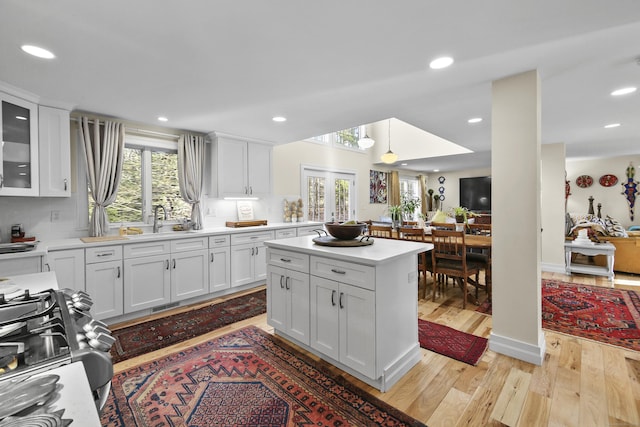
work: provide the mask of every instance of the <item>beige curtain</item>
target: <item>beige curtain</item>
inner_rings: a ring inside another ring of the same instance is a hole
[[[390,171],[388,177],[388,202],[389,206],[400,205],[401,200],[400,193],[400,184],[399,175],[398,171]]]
[[[204,220],[201,205],[201,199],[204,180],[205,156],[205,142],[204,137],[187,134],[184,134],[179,137],[178,144],[178,173],[179,185],[182,198],[192,206],[191,219],[194,229],[202,229]]]
[[[428,217],[427,216],[428,207],[427,192],[427,188],[426,177],[423,175],[418,175],[421,203],[421,212],[424,218]]]
[[[123,161],[125,128],[123,124],[109,121],[101,122],[97,119],[91,119],[81,116],[79,130],[86,161],[86,171],[89,182],[89,191],[95,203],[89,225],[89,236],[102,236],[107,234],[109,230],[109,224],[106,207],[115,202],[120,181]]]

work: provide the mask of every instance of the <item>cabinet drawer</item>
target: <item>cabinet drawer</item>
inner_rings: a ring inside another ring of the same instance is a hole
[[[312,235],[318,237],[318,233],[314,230],[324,230],[324,225],[320,223],[315,225],[309,226],[298,227],[297,230],[297,236],[305,236]]]
[[[364,289],[375,290],[375,272],[374,267],[368,266],[315,256],[311,256],[310,263],[310,271],[312,275],[322,277],[356,286]]]
[[[149,241],[151,242],[137,243],[124,246],[124,258],[133,258],[154,255],[159,255],[166,254],[170,252],[170,241]]]
[[[309,273],[309,255],[277,249],[267,248],[267,263],[270,265],[277,266],[305,273]]]
[[[86,248],[85,251],[86,264],[90,264],[100,262],[113,261],[122,259],[122,245],[113,245],[111,246],[106,246],[91,248]]]
[[[262,232],[243,233],[235,234],[231,235],[231,245],[262,242],[268,240],[274,239],[274,231],[264,231]]]
[[[170,247],[172,253],[182,252],[196,250],[208,249],[208,237],[202,237],[200,238],[178,239],[170,241]]]
[[[230,235],[216,235],[214,236],[210,236],[209,239],[209,248],[228,246],[230,245]]]
[[[278,239],[286,238],[295,237],[297,236],[297,232],[295,228],[287,228],[289,229],[284,229],[276,230],[275,233],[275,238]]]

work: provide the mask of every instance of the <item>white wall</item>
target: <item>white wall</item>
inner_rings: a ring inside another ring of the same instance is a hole
[[[454,207],[459,206],[459,178],[478,177],[491,176],[491,168],[482,168],[480,169],[474,169],[445,173],[432,173],[428,176],[427,183],[427,189],[434,189],[434,194],[438,193],[439,187],[444,187],[444,191],[445,199],[442,203],[442,211],[447,212]],[[445,182],[441,185],[437,179],[441,176],[445,178]]]
[[[543,271],[564,272],[564,229],[565,197],[564,184],[565,162],[565,143],[541,145],[541,225],[542,229],[541,240],[542,247],[541,252],[541,266]]]
[[[597,214],[597,204],[602,204],[601,214],[603,218],[608,215],[617,220],[626,228],[632,225],[640,225],[640,195],[637,195],[636,214],[632,222],[629,213],[629,206],[625,197],[622,193],[624,189],[622,185],[627,181],[626,169],[631,161],[636,169],[635,181],[640,181],[640,155],[590,160],[567,160],[566,165],[567,178],[570,182],[571,193],[567,202],[567,211],[571,213],[587,213],[589,205],[588,197],[593,196],[594,200],[593,204],[595,213]],[[599,178],[606,174],[615,175],[618,179],[618,183],[611,187],[604,187],[599,184]],[[575,180],[582,175],[590,175],[595,183],[587,188],[579,188]]]

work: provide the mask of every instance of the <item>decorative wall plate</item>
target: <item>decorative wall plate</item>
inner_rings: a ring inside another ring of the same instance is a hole
[[[445,191],[445,189],[442,185],[438,190],[440,194],[443,194]]]
[[[618,183],[618,178],[614,175],[610,174],[606,174],[602,176],[601,176],[599,180],[600,185],[604,186],[605,187],[610,187]]]
[[[442,193],[439,197],[440,201],[444,201],[445,199],[445,195],[443,194]]]
[[[441,185],[442,184],[445,182],[445,178],[444,176],[440,176],[438,179],[438,181]]]
[[[591,176],[585,175],[580,175],[576,180],[576,184],[581,188],[585,188],[590,187],[593,183],[593,179]]]

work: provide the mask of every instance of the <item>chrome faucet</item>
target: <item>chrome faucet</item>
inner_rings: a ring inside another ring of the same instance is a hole
[[[167,212],[163,205],[156,205],[154,209],[153,233],[158,233],[160,225],[159,226],[158,215],[158,209],[160,208],[163,210],[164,214],[164,220],[167,220]]]

